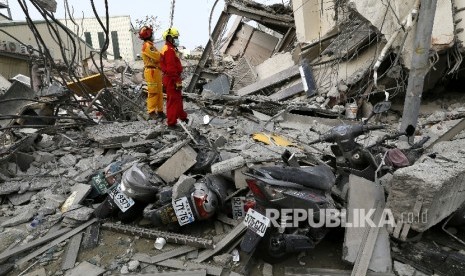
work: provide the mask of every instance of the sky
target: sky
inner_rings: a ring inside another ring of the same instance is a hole
[[[200,45],[205,45],[208,40],[208,29],[210,12],[215,0],[175,0],[174,22],[173,26],[177,28],[180,32],[180,44],[190,49]],[[116,16],[129,15],[133,23],[137,19],[141,19],[152,15],[158,17],[161,24],[161,30],[158,31],[158,37],[161,37],[161,32],[169,27],[169,22],[171,6],[171,0],[108,0],[109,12],[109,16]],[[68,0],[69,5],[74,7],[74,17],[77,19],[82,17],[82,11],[85,17],[94,17],[90,0]],[[25,20],[25,16],[17,1],[19,0],[8,0],[11,11],[13,20]],[[216,6],[212,23],[212,29],[213,29],[221,12],[224,7],[224,1],[220,0]],[[59,19],[65,18],[64,0],[57,0],[58,5],[55,17]],[[99,16],[105,16],[105,11],[104,0],[94,0]],[[43,18],[40,15],[30,3],[29,8],[32,18],[39,20]]]

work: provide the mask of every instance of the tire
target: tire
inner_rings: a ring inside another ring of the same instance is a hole
[[[257,250],[260,258],[267,262],[271,264],[275,264],[281,262],[291,255],[286,251],[284,240],[282,240],[282,237],[275,228],[269,230],[262,239],[259,244]]]

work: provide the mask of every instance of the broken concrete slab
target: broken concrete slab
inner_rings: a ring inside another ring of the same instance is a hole
[[[230,77],[224,74],[222,74],[212,81],[204,85],[202,93],[206,92],[207,93],[219,96],[222,95],[227,95],[230,93],[231,83]]]
[[[172,259],[168,260],[166,260],[158,263],[159,266],[163,266],[178,269],[191,271],[188,270],[204,269],[206,270],[208,275],[211,275],[218,276],[222,275],[223,268],[211,265],[195,263],[193,262],[186,262],[178,260]]]
[[[357,219],[360,215],[353,215],[360,210],[364,210],[366,215],[375,206],[375,202],[380,201],[384,201],[384,190],[381,186],[363,178],[354,175],[350,175],[349,180],[349,189],[347,213],[348,216],[347,223],[351,223],[352,227],[346,227],[345,232],[343,252],[343,260],[353,263],[355,262],[363,244],[365,232],[370,226],[366,224],[361,225]],[[369,269],[375,272],[388,272],[392,271],[392,262],[390,252],[389,236],[386,227],[379,227],[378,234],[375,242],[375,246],[369,262]]]
[[[334,8],[336,4],[336,0],[326,1],[322,2],[318,0],[293,0],[292,4],[294,12],[294,17],[296,29],[297,41],[305,43],[311,43],[319,40],[327,35],[332,30],[336,27],[336,8]]]
[[[211,166],[212,175],[213,174],[219,174],[233,171],[244,166],[246,162],[244,158],[242,156],[238,156],[233,158],[216,163]]]
[[[106,272],[106,270],[98,266],[97,266],[85,261],[81,262],[79,265],[65,273],[65,276],[80,276],[84,275],[89,276],[99,276]]]
[[[0,97],[4,94],[6,90],[8,90],[11,86],[12,85],[11,82],[8,81],[4,76],[0,74]]]
[[[103,145],[110,144],[118,144],[130,141],[131,137],[135,137],[139,136],[142,140],[144,138],[155,129],[156,125],[150,123],[146,121],[135,121],[137,122],[123,123],[99,124],[99,125],[88,127],[84,130],[89,138]]]
[[[71,194],[65,201],[61,207],[61,211],[66,213],[68,209],[75,205],[77,205],[81,203],[91,191],[92,188],[91,185],[83,184],[78,183],[71,188]]]
[[[162,165],[156,170],[157,176],[158,175],[167,183],[175,181],[178,178],[196,163],[197,153],[190,146],[186,145],[177,152],[169,159]]]
[[[197,248],[189,246],[185,245],[187,246],[182,246],[166,252],[164,252],[154,256],[148,256],[147,254],[143,254],[137,253],[133,256],[133,259],[136,260],[146,263],[152,264],[156,264],[162,261],[170,259],[197,250]]]
[[[0,233],[0,252],[3,252],[9,248],[15,241],[24,239],[27,235],[27,232],[24,230],[22,230],[14,228],[8,228],[1,232]]]
[[[248,168],[246,166],[242,166],[244,167],[239,168],[234,171],[234,182],[237,189],[240,189],[248,187],[246,181],[246,175],[244,175],[244,172],[246,172]]]
[[[260,90],[279,83],[288,79],[296,76],[300,74],[299,68],[300,66],[299,65],[295,65],[269,77],[260,81],[258,81],[252,84],[237,91],[237,95],[242,96],[244,96],[260,91]]]
[[[65,218],[68,218],[74,220],[83,222],[84,221],[88,221],[92,215],[95,209],[83,206],[74,210],[66,212],[64,215]]]
[[[70,231],[69,230],[64,234],[63,234],[46,245],[40,248],[20,259],[15,263],[20,267],[20,268],[25,266],[29,261],[45,252],[51,248],[55,247],[58,244],[66,240],[80,232],[89,226],[97,221],[97,219],[95,218],[75,228]],[[56,232],[60,232],[60,229],[59,231]],[[51,233],[54,234],[56,233]],[[71,274],[74,275],[76,274]]]
[[[31,182],[30,180],[30,185],[29,190],[32,191],[41,190],[47,188],[52,187],[61,180],[59,179],[61,178],[51,177],[35,177]]]
[[[192,177],[184,175],[181,175],[178,180],[173,186],[172,191],[172,199],[176,199],[181,197],[181,195],[187,195],[195,183],[196,179]]]
[[[295,65],[291,52],[285,52],[283,53],[279,53],[274,55],[260,64],[255,67],[259,80],[265,79],[281,71],[289,68]]]
[[[17,246],[10,250],[1,252],[0,255],[0,262],[3,262],[11,257],[15,256],[19,254],[27,251],[58,237],[63,235],[71,230],[70,228],[64,228],[46,235],[42,237],[23,245]]]
[[[387,208],[390,208],[396,221],[401,222],[407,227],[419,232],[423,232],[440,222],[461,206],[465,200],[465,161],[464,140],[455,140],[450,142],[441,142],[433,146],[431,152],[437,153],[435,159],[425,156],[411,166],[400,169],[395,172],[391,184],[391,191],[387,200]],[[407,219],[404,214],[412,214],[413,219]]]
[[[3,195],[7,195],[12,194],[16,192],[20,191],[22,185],[26,185],[29,186],[29,183],[27,182],[12,181],[10,182],[5,182],[0,185],[0,196]]]
[[[33,218],[34,214],[34,212],[33,210],[29,210],[29,211],[22,212],[18,215],[14,217],[9,219],[1,224],[1,227],[9,227],[18,225],[29,221]]]
[[[23,276],[47,276],[47,274],[45,268],[42,267],[42,268],[35,270],[26,274],[23,274]]]
[[[61,267],[62,270],[67,270],[73,268],[74,268],[77,259],[83,236],[83,233],[78,233],[78,234],[71,238],[67,246],[66,252],[63,258],[62,264]]]
[[[35,160],[34,156],[26,153],[20,152],[16,152],[12,157],[14,161],[18,166],[21,171],[27,171],[30,167],[32,162],[36,161]]]
[[[19,205],[21,205],[30,201],[31,199],[37,192],[33,191],[29,191],[22,194],[16,194],[18,193],[12,194],[11,193],[8,197],[8,199],[11,203],[12,204],[16,206]]]
[[[58,161],[61,165],[67,168],[74,166],[77,162],[77,159],[75,155],[73,154],[69,154],[62,156]]]

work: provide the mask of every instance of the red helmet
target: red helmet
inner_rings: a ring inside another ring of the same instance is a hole
[[[143,40],[146,40],[151,38],[152,37],[153,29],[151,27],[147,26],[143,26],[139,31],[139,38]]]

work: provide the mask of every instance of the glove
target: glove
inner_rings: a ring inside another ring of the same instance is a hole
[[[183,87],[182,84],[183,83],[176,83],[175,86],[176,90],[181,91]]]

